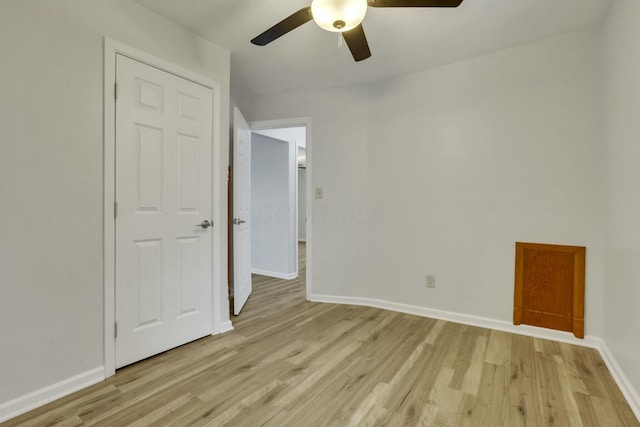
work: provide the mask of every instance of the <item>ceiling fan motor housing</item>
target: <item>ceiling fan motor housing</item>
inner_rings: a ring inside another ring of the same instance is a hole
[[[350,30],[359,25],[365,17],[368,5],[367,0],[313,0],[311,7],[312,15],[315,22],[322,28],[328,31],[337,32],[342,32]]]

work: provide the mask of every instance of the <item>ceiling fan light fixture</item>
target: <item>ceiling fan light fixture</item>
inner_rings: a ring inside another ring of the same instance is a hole
[[[313,0],[311,6],[311,10],[314,21],[322,28],[328,31],[337,32],[341,32],[348,31],[358,26],[364,20],[368,5],[367,0]]]

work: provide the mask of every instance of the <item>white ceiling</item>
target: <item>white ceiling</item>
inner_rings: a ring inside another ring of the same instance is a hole
[[[338,50],[338,34],[323,31],[312,21],[264,47],[253,46],[250,40],[282,19],[299,9],[310,5],[311,0],[134,0],[150,9],[231,51],[231,93],[236,97],[372,82],[436,66],[576,30],[600,23],[606,14],[612,0],[466,0],[457,8],[369,8],[363,24],[373,57],[358,63],[354,62],[346,45]]]

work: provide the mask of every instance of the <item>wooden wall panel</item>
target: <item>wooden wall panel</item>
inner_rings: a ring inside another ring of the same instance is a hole
[[[584,338],[584,277],[586,248],[582,247],[526,243],[516,242],[516,256],[514,304],[514,324],[524,324],[571,332],[580,338]]]

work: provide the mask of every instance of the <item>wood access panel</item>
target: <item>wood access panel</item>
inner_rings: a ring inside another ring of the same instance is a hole
[[[514,309],[514,325],[524,324],[571,332],[578,338],[584,338],[584,309],[585,263],[586,247],[526,243],[516,242]]]

